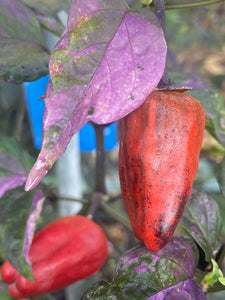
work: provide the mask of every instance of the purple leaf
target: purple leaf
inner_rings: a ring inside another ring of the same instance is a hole
[[[204,252],[206,261],[210,262],[211,258],[214,258],[218,251],[222,243],[219,240],[219,234],[222,225],[222,221],[218,204],[211,198],[207,194],[203,192],[194,191],[191,196],[185,209],[181,219],[181,223],[185,229],[193,238],[197,242]]]
[[[14,174],[13,176],[7,177],[1,177],[0,180],[0,197],[2,197],[6,191],[7,191],[16,187],[20,186],[24,184],[27,178],[27,176],[21,176]]]
[[[166,45],[162,29],[155,25],[154,15],[149,11],[144,10],[140,13],[128,10],[122,5],[123,1],[110,1],[100,0],[83,2],[75,0],[71,4],[67,28],[51,56],[49,66],[51,79],[47,87],[45,98],[46,104],[43,122],[43,139],[42,148],[37,160],[30,173],[26,185],[26,190],[30,190],[38,184],[55,162],[64,152],[73,134],[80,130],[89,120],[99,124],[105,124],[118,120],[140,106],[157,85],[164,71],[166,55]],[[115,8],[118,2],[119,7]]]
[[[184,81],[183,82],[183,86],[186,87],[193,89],[204,89],[208,90],[207,89],[206,83],[203,81],[204,80],[197,75],[195,74],[190,74],[190,76]]]
[[[146,247],[137,248],[127,252],[120,260],[117,267],[119,269],[126,264],[132,264],[137,262],[141,255],[151,255],[152,260],[158,261],[162,258],[166,258],[174,262],[182,268],[185,272],[188,278],[192,278],[198,261],[198,254],[194,251],[195,247],[193,243],[187,237],[177,236],[172,238],[168,244],[158,252],[151,253]]]
[[[23,254],[27,263],[31,265],[31,263],[29,257],[29,252],[32,241],[34,235],[36,224],[36,222],[39,217],[42,210],[43,203],[45,199],[43,192],[40,190],[38,190],[35,195],[33,199],[31,208],[31,212],[27,221],[26,225],[24,242],[23,247]]]
[[[173,286],[171,286],[150,297],[144,300],[179,300],[183,299],[188,300],[206,300],[206,296],[202,289],[196,285],[189,279],[187,280],[179,283]]]
[[[82,300],[106,299],[106,294],[108,298],[117,300],[126,299],[138,300],[143,299],[148,300],[177,299],[206,300],[204,292],[198,287],[192,281],[198,260],[198,252],[192,239],[181,237],[173,237],[169,243],[160,251],[152,253],[145,246],[130,250],[122,256],[117,266],[115,274],[112,283],[102,282],[97,283],[86,292],[82,298]]]

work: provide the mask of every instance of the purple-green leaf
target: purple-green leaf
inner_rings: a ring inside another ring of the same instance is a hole
[[[17,0],[0,0],[0,77],[6,81],[14,83],[20,83],[24,81],[29,81],[34,80],[48,73],[48,69],[47,67],[49,56],[46,49],[46,46],[39,23],[31,10],[24,6]]]
[[[32,274],[29,265],[29,250],[35,229],[35,224],[41,212],[44,199],[43,194],[41,190],[29,192],[24,192],[24,184],[27,178],[28,171],[32,165],[33,161],[29,154],[21,147],[21,145],[12,138],[2,137],[0,139],[0,231],[1,241],[6,255],[15,267],[26,277],[31,278]]]
[[[35,191],[25,192],[23,186],[6,192],[0,199],[0,235],[3,249],[7,257],[17,270],[24,276],[28,278],[32,279],[32,274],[29,262],[28,254],[32,236],[34,229],[34,224],[38,216],[39,216],[43,195],[40,191],[36,192]]]
[[[108,299],[125,300],[130,299],[135,300],[177,299],[179,298],[169,298],[169,295],[180,296],[179,300],[187,298],[180,298],[184,296],[191,300],[206,299],[202,290],[192,282],[198,259],[198,256],[194,242],[188,238],[180,237],[173,237],[169,243],[160,251],[153,253],[148,250],[144,247],[133,249],[124,254],[121,258],[117,266],[113,281],[111,284],[104,282],[97,283],[86,292],[81,300]],[[162,297],[167,296],[167,298]]]
[[[185,209],[181,219],[181,223],[185,229],[193,238],[197,242],[204,252],[206,261],[210,262],[211,258],[215,258],[215,256],[220,248],[221,244],[218,237],[222,225],[222,221],[218,204],[204,192],[200,192],[194,191],[191,196]]]
[[[26,190],[30,190],[38,184],[55,162],[64,152],[74,133],[80,130],[89,120],[99,124],[105,124],[118,120],[140,106],[157,85],[164,71],[167,48],[162,29],[156,23],[155,16],[149,11],[144,10],[140,13],[128,10],[123,1],[108,1],[104,0],[84,1],[73,0],[70,7],[67,29],[55,48],[51,56],[49,66],[51,78],[46,90],[45,99],[46,104],[43,122],[43,141],[41,151],[29,175],[26,185]]]
[[[12,138],[5,137],[1,137],[0,140],[0,197],[7,191],[16,187],[20,186],[24,184],[27,178],[28,171],[32,165],[33,161],[29,155],[22,148],[19,143],[18,143]]]

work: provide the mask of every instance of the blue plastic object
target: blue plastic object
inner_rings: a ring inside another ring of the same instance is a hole
[[[45,92],[46,86],[49,80],[49,75],[47,75],[33,82],[28,82],[24,83],[24,89],[27,107],[33,137],[34,145],[37,149],[41,148],[42,126],[42,120],[44,109],[45,104],[43,99],[39,100],[43,96]]]
[[[49,80],[49,75],[47,75],[34,82],[28,82],[24,83],[24,89],[27,106],[31,127],[33,137],[34,145],[37,149],[41,149],[42,125],[42,121],[45,103],[44,104],[44,100],[37,100],[44,96],[46,86]],[[86,124],[79,132],[80,146],[80,151],[92,151],[96,149],[95,135],[92,127],[90,124]],[[117,130],[117,123],[114,123],[109,126],[105,128],[104,132],[105,140],[105,150],[112,150],[116,146],[118,137]]]

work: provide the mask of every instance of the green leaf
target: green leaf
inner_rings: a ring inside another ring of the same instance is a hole
[[[180,222],[184,228],[192,237],[199,245],[205,253],[205,260],[210,262],[211,258],[214,258],[217,252],[221,245],[219,240],[218,235],[221,229],[222,223],[219,207],[216,201],[209,197],[206,193],[194,191],[191,196],[187,204],[183,214]]]
[[[149,5],[152,3],[152,0],[140,0],[143,4],[148,6]]]
[[[212,268],[213,268],[211,272],[210,272],[204,277],[204,281],[208,284],[210,285],[214,285],[219,279],[219,278],[223,278],[223,275],[217,263],[214,259],[211,259],[212,264]]]
[[[0,201],[0,235],[3,249],[7,257],[15,268],[24,276],[32,280],[31,268],[25,260],[23,253],[23,243],[25,235],[25,231],[27,220],[29,216],[31,206],[35,191],[29,192],[24,192],[24,186],[6,192],[1,198]]]
[[[219,279],[218,279],[221,284],[225,286],[225,278],[223,277],[219,277]]]
[[[100,281],[93,285],[92,287],[87,290],[81,299],[82,300],[95,300],[99,299],[106,300],[117,300],[117,297],[110,294],[109,296],[110,286],[110,284],[104,281]],[[122,294],[121,296],[121,300],[123,300],[122,298]]]

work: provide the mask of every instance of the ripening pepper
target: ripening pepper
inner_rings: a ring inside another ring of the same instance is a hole
[[[180,219],[191,192],[193,183],[198,167],[199,158],[205,125],[204,111],[201,105],[197,100],[181,91],[169,91],[155,90],[145,101],[140,107],[121,120],[119,125],[120,131],[119,172],[122,196],[129,217],[133,232],[137,239],[144,243],[147,248],[151,251],[158,251],[170,240]]]
[[[90,276],[102,267],[107,257],[108,251],[108,246],[107,239],[101,228],[95,223],[89,219],[83,216],[76,215],[63,217],[49,224],[35,235],[32,242],[29,254],[31,262],[34,281],[31,281],[25,278],[12,266],[8,260],[3,265],[1,271],[2,280],[9,284],[9,292],[11,296],[17,299],[28,298],[55,291],[62,289],[76,281]]]

